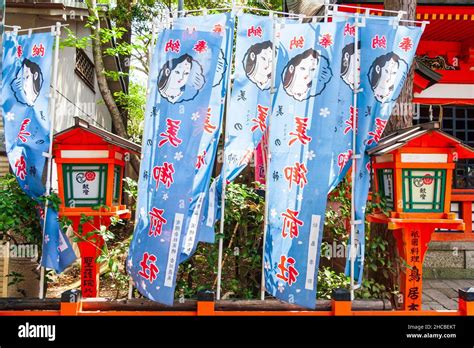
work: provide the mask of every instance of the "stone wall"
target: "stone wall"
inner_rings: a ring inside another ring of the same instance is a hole
[[[12,274],[13,272],[21,274],[23,276],[23,280],[16,284],[8,286],[8,297],[13,297],[17,298],[26,297],[38,297],[39,293],[40,277],[40,272],[38,267],[38,263],[34,260],[27,258],[9,258],[9,274]],[[8,277],[9,281],[13,280]]]
[[[472,279],[474,284],[474,242],[431,242],[424,261],[424,278],[457,279]]]

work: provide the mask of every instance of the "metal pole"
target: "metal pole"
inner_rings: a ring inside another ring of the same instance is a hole
[[[155,44],[154,46],[156,36],[157,34],[157,27],[158,27],[156,18],[152,22],[152,33],[148,50],[148,65],[149,75],[151,72],[153,55]],[[133,293],[133,283],[131,277],[129,280],[128,299],[132,299]],[[150,88],[150,79],[149,77],[147,84],[147,99],[149,98]]]
[[[353,103],[354,112],[352,140],[353,144],[352,145],[352,165],[351,182],[352,186],[351,193],[351,222],[350,245],[350,286],[351,300],[354,300],[354,292],[355,288],[354,283],[355,253],[355,235],[356,227],[360,222],[355,220],[355,185],[357,165],[357,159],[361,158],[357,151],[357,143],[356,131],[358,124],[358,119],[357,107],[360,79],[359,73],[360,63],[360,59],[357,58],[359,47],[359,19],[356,13],[355,22],[355,33],[354,38],[355,42],[354,47],[355,62],[354,67],[354,80]]]
[[[222,185],[221,200],[221,215],[219,232],[218,255],[218,265],[217,282],[216,299],[219,300],[221,299],[221,290],[222,270],[223,250],[224,230],[225,204],[225,200],[226,180],[227,182],[226,173],[225,146],[228,137],[227,124],[224,133],[224,144],[222,152],[223,164],[221,172]],[[232,64],[235,57],[233,53],[232,53],[230,62],[229,67],[226,96],[226,100],[225,115],[229,112],[230,107],[231,95],[231,82]]]
[[[178,0],[178,16],[183,16],[183,12],[182,12],[184,8],[184,0]]]
[[[265,184],[265,202],[264,225],[262,251],[261,281],[261,300],[264,301],[265,299],[265,262],[264,258],[265,252],[266,237],[268,228],[269,190],[268,186],[269,178],[269,168],[271,155],[270,148],[270,144],[268,141],[268,147],[266,161]],[[273,13],[270,13],[272,20],[273,31],[272,44],[272,70],[270,92],[271,96],[273,96],[275,92],[274,88],[276,68],[276,59],[275,55],[276,51],[276,41],[275,43],[276,34],[275,33],[277,29],[275,18]],[[268,135],[267,142],[269,139],[269,135],[270,123],[273,110],[272,105],[272,101],[270,104],[270,111],[267,124]]]
[[[223,250],[224,228],[224,223],[225,201],[225,197],[226,181],[225,172],[226,171],[222,170],[222,183],[221,206],[220,233],[219,239],[218,248],[218,265],[217,284],[216,299],[219,300],[221,299],[221,288],[222,270]],[[224,150],[223,152],[224,163],[225,163]],[[225,139],[224,141],[224,147],[225,145]],[[224,164],[223,167],[224,170]]]
[[[50,196],[51,190],[52,157],[53,142],[54,128],[56,116],[56,94],[58,74],[59,47],[61,31],[61,23],[57,22],[54,30],[55,40],[55,46],[53,66],[52,86],[52,90],[50,94],[51,99],[50,110],[50,132],[49,136],[50,140],[49,149],[49,153],[42,153],[47,159],[47,168],[46,189],[45,194]],[[40,281],[39,298],[43,299],[45,294],[44,293],[45,271],[44,267],[41,267],[40,274]],[[48,209],[48,200],[45,204],[43,228],[42,234],[44,240],[44,236],[46,231],[46,221]]]

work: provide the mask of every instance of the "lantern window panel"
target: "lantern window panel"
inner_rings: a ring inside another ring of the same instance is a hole
[[[114,175],[113,194],[113,204],[119,204],[120,197],[120,193],[122,176],[122,167],[120,166],[115,166],[114,169]]]
[[[386,203],[386,207],[392,211],[394,207],[394,188],[393,173],[393,169],[388,168],[384,168],[377,171],[380,194],[384,197]]]
[[[65,206],[68,207],[92,207],[106,204],[107,170],[107,164],[63,164],[63,175]]]
[[[444,203],[446,179],[446,170],[442,169],[403,169],[403,210],[406,212],[444,212]]]

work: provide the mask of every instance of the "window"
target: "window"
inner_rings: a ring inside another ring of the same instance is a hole
[[[76,50],[76,60],[75,71],[78,75],[86,84],[90,88],[95,91],[94,84],[95,86],[95,74],[94,65],[92,61],[82,49],[78,48]]]
[[[454,178],[453,181],[453,187],[459,189],[474,189],[474,160],[463,159],[458,161],[456,165]]]
[[[92,207],[106,204],[107,170],[107,165],[103,164],[93,164],[89,165],[85,164],[63,164],[63,175],[65,206],[68,207]]]
[[[474,147],[474,106],[458,106],[420,105],[419,113],[414,121],[415,124],[423,123],[433,121],[441,120],[441,127],[443,131],[457,138],[466,144]],[[455,176],[453,179],[453,188],[462,189],[474,189],[474,160],[459,160],[456,165]]]

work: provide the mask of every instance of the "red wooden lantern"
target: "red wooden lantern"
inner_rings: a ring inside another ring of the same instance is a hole
[[[57,168],[59,195],[62,201],[59,210],[60,217],[68,217],[72,222],[72,226],[76,234],[82,227],[82,234],[87,240],[78,243],[81,254],[82,264],[81,271],[82,293],[84,297],[97,297],[99,274],[96,259],[104,242],[101,237],[90,232],[96,231],[102,226],[109,227],[113,217],[127,219],[131,216],[130,212],[122,202],[122,187],[125,165],[131,153],[140,154],[140,146],[97,127],[91,125],[85,121],[76,117],[74,126],[56,134],[54,138],[53,153]],[[93,221],[80,226],[80,219],[83,214],[93,217]]]
[[[369,215],[369,221],[387,223],[390,230],[392,230],[397,241],[399,254],[406,262],[400,288],[404,296],[404,310],[421,310],[422,296],[422,265],[432,234],[436,228],[447,229],[464,230],[465,226],[463,221],[450,212],[453,172],[457,159],[474,158],[474,150],[457,139],[441,131],[438,121],[401,130],[382,139],[377,146],[368,152],[372,157],[372,166],[374,174],[374,183],[373,192],[377,192],[386,200],[389,216],[379,213]]]

